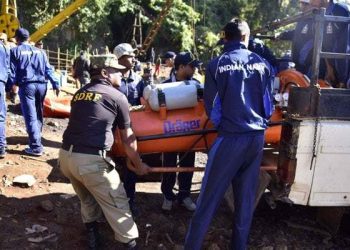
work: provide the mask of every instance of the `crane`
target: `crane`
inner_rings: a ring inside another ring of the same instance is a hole
[[[8,37],[12,37],[15,35],[15,31],[21,26],[17,17],[17,7],[16,0],[3,0],[1,5],[0,26],[0,32],[7,33]]]
[[[76,0],[58,14],[55,16],[49,21],[43,25],[35,32],[30,37],[31,41],[36,42],[40,40],[59,25],[65,21],[67,19],[74,13],[82,6],[86,4],[87,0]]]
[[[31,41],[36,42],[40,40],[59,25],[67,19],[74,13],[82,6],[87,3],[88,0],[75,0],[68,6],[63,10],[43,25],[35,32],[31,36]],[[15,35],[15,31],[20,27],[20,23],[17,17],[17,7],[16,0],[2,0],[0,20],[0,32],[7,33],[8,37],[12,37]]]

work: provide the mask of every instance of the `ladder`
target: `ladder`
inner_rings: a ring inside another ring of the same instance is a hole
[[[173,0],[166,0],[166,1],[160,13],[155,21],[152,26],[147,36],[144,41],[140,50],[141,53],[145,53],[148,49],[153,41],[159,29],[165,18],[169,12],[173,2]]]
[[[142,47],[142,31],[141,14],[141,9],[135,16],[133,28],[133,34],[132,43],[133,47],[139,48]]]

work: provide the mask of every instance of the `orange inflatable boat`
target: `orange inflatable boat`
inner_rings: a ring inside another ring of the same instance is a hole
[[[45,97],[44,102],[43,113],[44,117],[63,118],[67,118],[70,116],[70,112],[71,108],[70,103],[72,99],[72,96],[66,96],[64,97]]]
[[[153,96],[144,92],[143,104],[146,107],[139,111],[134,111],[130,113],[133,129],[138,141],[138,151],[143,154],[162,152],[193,151],[203,151],[209,148],[217,136],[216,131],[206,115],[203,101],[201,98],[202,87],[182,82],[165,85],[159,85],[157,91],[151,91]],[[288,100],[288,93],[291,87],[306,87],[310,86],[309,79],[299,72],[291,69],[280,72],[277,76],[278,87],[275,87],[277,94],[275,95],[277,103],[273,114],[270,120],[271,126],[266,130],[265,137],[266,144],[279,145],[281,134],[281,123],[283,119],[283,109],[287,106]],[[68,96],[60,98],[45,98],[44,105],[44,116],[49,117],[60,117],[64,118],[69,117],[70,111],[70,102],[72,97]],[[113,155],[120,156],[126,156],[117,130],[115,133],[116,141],[112,149]],[[329,87],[325,82],[319,81],[320,87]],[[176,91],[167,92],[171,87],[176,87]],[[162,98],[166,103],[159,103]],[[171,86],[167,90],[165,86]]]

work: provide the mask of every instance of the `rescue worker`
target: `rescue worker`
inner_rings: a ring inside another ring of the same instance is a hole
[[[197,201],[197,207],[190,224],[187,234],[184,247],[185,250],[199,250],[214,213],[221,201],[227,188],[232,184],[234,195],[235,209],[232,235],[232,249],[238,250],[246,248],[247,241],[253,214],[254,205],[264,141],[264,132],[267,126],[267,122],[273,110],[272,102],[273,70],[267,61],[247,49],[250,31],[248,24],[244,21],[235,19],[225,25],[224,30],[224,36],[225,42],[223,54],[211,61],[207,68],[204,89],[204,101],[207,114],[216,126],[218,131],[218,137],[210,150],[201,189],[200,195]]]
[[[323,51],[331,52],[336,53],[350,53],[350,23],[334,22],[326,22],[325,26],[323,44]],[[350,70],[349,59],[325,59],[327,71],[325,79],[330,82],[333,87],[346,87],[346,83],[348,79],[348,75]],[[337,16],[350,17],[350,12],[349,5],[342,3],[334,3],[333,0],[309,0],[312,7],[320,8],[322,7],[326,8],[326,15]]]
[[[142,104],[140,99],[142,96],[143,90],[145,86],[145,81],[137,74],[133,70],[134,65],[135,61],[135,51],[130,44],[126,43],[121,43],[115,47],[113,53],[118,58],[118,62],[125,68],[121,70],[122,74],[122,78],[121,83],[118,89],[121,92],[126,96],[130,106],[134,106]],[[123,178],[124,186],[127,195],[129,199],[129,204],[134,218],[138,217],[140,213],[135,203],[135,188],[137,180],[137,175],[132,171],[126,168],[125,174]]]
[[[313,18],[308,17],[298,21],[294,30],[289,30],[280,34],[277,39],[284,40],[288,40],[292,41],[292,60],[295,64],[296,70],[310,77],[312,60],[312,51],[314,39],[314,22]],[[312,9],[312,6],[310,4],[310,0],[299,0],[300,8],[303,13],[308,11]],[[320,66],[320,77],[324,79],[326,69],[323,61],[321,61]]]
[[[118,89],[126,96],[131,106],[140,105],[140,97],[142,96],[143,88],[140,83],[142,78],[132,70],[135,64],[135,51],[130,44],[126,43],[121,43],[115,47],[113,52],[117,57],[119,63],[125,67],[122,71],[122,81],[121,85]]]
[[[6,136],[5,132],[6,124],[6,113],[7,109],[5,99],[5,86],[7,82],[9,73],[9,51],[5,44],[6,40],[6,36],[1,35],[0,40],[0,93],[0,158],[4,158],[6,154]]]
[[[47,79],[50,80],[56,95],[58,96],[59,92],[59,83],[53,74],[53,70],[48,61],[46,54],[41,50],[28,44],[29,32],[25,28],[20,28],[15,31],[15,36],[18,46],[10,50],[10,85],[18,84],[19,88],[19,94],[21,105],[22,113],[24,117],[27,131],[29,138],[29,147],[24,150],[27,154],[35,156],[41,156],[43,152],[43,146],[41,140],[41,134],[43,123],[43,103],[47,90]]]
[[[190,191],[192,183],[193,172],[183,172],[178,174],[179,191],[177,195],[174,194],[173,190],[176,180],[176,173],[165,173],[162,177],[161,190],[164,196],[162,207],[163,210],[168,211],[172,210],[173,202],[176,200],[188,210],[193,212],[196,208],[196,205],[190,197]],[[167,83],[188,80],[194,80],[196,81],[193,77],[196,67],[197,69],[200,65],[202,63],[195,59],[190,52],[181,52],[175,57],[174,64],[175,71],[175,75],[162,83]],[[179,167],[194,167],[195,161],[195,152],[173,152],[171,153],[163,153],[163,167],[176,167],[179,157]]]
[[[80,53],[79,57],[78,57],[74,60],[73,67],[73,76],[76,80],[79,88],[85,85],[90,82],[90,77],[89,72],[90,62],[84,50],[83,49]]]
[[[148,173],[148,166],[142,162],[137,152],[137,146],[135,136],[131,128],[128,102],[124,95],[113,87],[121,85],[121,71],[125,68],[118,63],[117,57],[111,55],[91,56],[91,72],[92,82],[84,86],[74,95],[71,104],[71,113],[68,126],[63,135],[63,143],[59,153],[59,162],[62,173],[69,178],[81,202],[82,219],[88,231],[89,249],[97,249],[100,244],[96,220],[103,214],[115,233],[115,239],[130,249],[137,248],[135,239],[139,236],[137,227],[131,215],[126,194],[117,172],[106,154],[110,150],[114,140],[112,127],[116,124],[119,129],[123,146],[131,163],[127,166],[138,174],[142,175]]]
[[[15,104],[18,94],[18,87],[14,85],[15,86],[11,86],[11,84],[7,83],[6,82],[5,89],[7,98],[14,104]],[[7,34],[1,32],[0,35],[0,40],[5,46],[6,50],[8,54],[8,66],[9,68],[10,54],[10,49],[17,46],[15,45],[17,44],[9,42],[8,39]],[[9,82],[9,78],[8,76],[8,80]]]
[[[281,34],[279,38],[283,40],[292,40],[292,56],[293,60],[296,64],[296,69],[310,77],[311,77],[313,47],[314,41],[315,26],[313,18],[308,18],[298,22],[296,26],[295,30]],[[325,25],[322,51],[338,53],[350,53],[350,27],[348,23],[334,22],[326,22]],[[349,59],[320,59],[319,78],[327,80],[333,87],[345,87],[348,78],[349,70]],[[333,1],[323,0],[300,0],[301,10],[304,12],[313,8],[326,8],[326,15],[350,17],[349,6],[343,3],[333,3]]]

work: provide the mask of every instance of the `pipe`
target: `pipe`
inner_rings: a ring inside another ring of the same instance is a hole
[[[149,173],[165,173],[184,172],[200,172],[205,171],[205,168],[203,167],[151,167]],[[267,165],[265,166],[261,166],[260,169],[262,171],[277,171],[277,166],[273,165]]]

